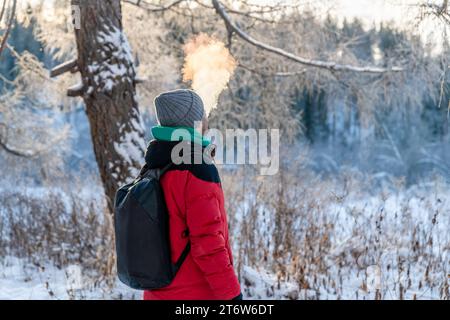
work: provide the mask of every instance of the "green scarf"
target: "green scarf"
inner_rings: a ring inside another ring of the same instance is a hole
[[[153,137],[158,140],[167,141],[179,141],[186,140],[186,137],[175,135],[174,137],[173,134],[177,129],[182,129],[186,130],[189,134],[189,140],[195,143],[202,145],[203,147],[207,147],[212,142],[193,128],[189,127],[176,127],[154,126],[151,130]]]

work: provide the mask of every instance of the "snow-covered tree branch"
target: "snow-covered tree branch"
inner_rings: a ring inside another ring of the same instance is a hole
[[[217,0],[212,0],[212,2],[216,11],[224,21],[229,31],[237,34],[242,39],[258,48],[278,55],[303,65],[314,67],[322,68],[334,71],[346,71],[370,73],[398,72],[403,70],[403,68],[399,67],[384,68],[371,66],[355,66],[346,64],[342,64],[332,61],[324,61],[304,58],[291,53],[279,48],[267,44],[257,40],[252,37],[245,32],[234,23],[231,18],[225,10],[223,5]]]
[[[423,3],[419,3],[418,5],[420,9],[420,14],[419,19],[422,20],[429,16],[432,16],[437,18],[449,26],[450,26],[450,12],[449,1],[447,0],[443,0],[441,4],[434,3],[429,1],[427,1]]]
[[[171,8],[176,6],[181,3],[187,1],[185,0],[174,0],[173,2],[169,3],[166,5],[158,5],[146,2],[147,1],[141,0],[121,0],[124,2],[141,7],[146,10],[152,12],[162,12],[171,9]]]

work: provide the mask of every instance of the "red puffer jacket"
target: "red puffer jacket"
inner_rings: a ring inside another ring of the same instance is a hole
[[[163,299],[172,300],[208,300],[217,299],[228,300],[237,297],[241,291],[233,266],[232,254],[229,244],[227,218],[224,206],[224,199],[219,177],[216,166],[204,163],[202,164],[187,164],[175,165],[161,178],[161,182],[169,214],[170,239],[172,254],[172,262],[176,262],[189,240],[191,244],[191,249],[172,283],[164,288],[144,292],[144,299],[149,300]],[[146,156],[147,165],[151,168],[162,167],[169,163],[171,151],[176,142],[170,142],[153,140],[150,144]]]

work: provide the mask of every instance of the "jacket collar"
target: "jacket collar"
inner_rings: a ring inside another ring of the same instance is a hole
[[[156,140],[157,139],[150,141],[145,154],[145,158],[146,166],[151,169],[157,168],[161,168],[165,166],[171,162],[171,155],[172,149],[178,142],[174,141],[170,141]]]
[[[205,137],[193,128],[189,127],[174,127],[156,126],[151,129],[153,137],[157,140],[174,142],[173,141],[180,142],[178,141],[188,140],[195,143],[202,145],[202,147],[206,147],[211,144],[211,141]]]
[[[149,144],[145,156],[146,168],[150,169],[159,168],[163,168],[171,162],[172,149],[177,145],[186,142],[172,141],[168,141],[153,139]],[[215,147],[212,143],[206,147],[202,147],[201,152],[202,160],[209,159],[212,163],[215,152]],[[192,146],[191,153],[192,157],[195,157],[195,154],[198,154],[198,150],[195,150],[194,143],[190,143],[191,148]],[[192,158],[190,163],[194,163],[194,158]]]

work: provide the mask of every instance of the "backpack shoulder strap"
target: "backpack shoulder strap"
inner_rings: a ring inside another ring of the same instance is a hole
[[[178,272],[179,269],[185,260],[190,251],[191,247],[190,242],[189,240],[185,247],[180,256],[176,262],[176,263],[172,265],[174,273]]]
[[[166,165],[166,166],[159,170],[159,176],[158,178],[162,177],[173,165],[173,164],[171,161],[170,163]]]
[[[147,177],[159,180],[173,165],[173,163],[171,162],[162,168],[149,169],[145,164],[141,171],[138,178],[140,180],[144,178],[145,177]]]

